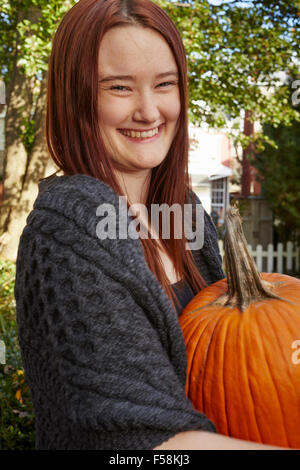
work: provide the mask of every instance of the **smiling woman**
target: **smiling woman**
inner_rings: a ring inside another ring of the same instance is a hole
[[[186,54],[178,31],[168,16],[152,1],[108,0],[104,1],[82,0],[67,13],[59,28],[54,39],[49,72],[47,121],[46,138],[52,158],[65,175],[85,174],[104,182],[117,194],[128,196],[128,206],[137,203],[145,204],[150,215],[152,204],[166,204],[171,207],[175,202],[183,208],[185,203],[196,203],[188,172],[188,151],[189,145],[187,107],[187,71]],[[203,266],[200,270],[195,264],[195,257],[185,249],[187,240],[183,236],[179,239],[173,235],[176,231],[172,223],[170,238],[166,239],[159,233],[159,239],[141,240],[146,263],[161,285],[174,306],[181,307],[171,285],[185,278],[195,293],[223,275],[220,262],[209,262],[210,255],[198,257]],[[207,215],[207,226],[212,228],[212,237],[216,237],[215,229]],[[219,257],[217,245],[213,252],[213,257]],[[144,222],[151,230],[151,219]]]
[[[157,447],[173,449],[232,448],[236,443],[216,435],[215,425],[195,409],[185,394],[187,360],[185,346],[178,318],[186,304],[202,288],[224,277],[215,228],[209,216],[204,212],[204,245],[192,252],[183,230],[184,220],[176,220],[170,229],[168,238],[163,238],[160,226],[156,237],[132,238],[121,235],[115,239],[97,237],[98,214],[113,206],[118,227],[130,227],[131,216],[119,212],[119,198],[125,196],[129,208],[138,202],[150,208],[161,204],[170,209],[175,204],[183,210],[185,203],[192,203],[197,214],[200,204],[191,188],[188,171],[187,69],[185,52],[179,33],[165,12],[149,0],[80,0],[64,17],[55,35],[49,68],[46,137],[50,154],[63,175],[54,175],[41,182],[40,191],[20,240],[15,288],[19,340],[27,382],[31,391],[35,413],[37,449],[152,449]],[[246,442],[241,448],[255,448]]]

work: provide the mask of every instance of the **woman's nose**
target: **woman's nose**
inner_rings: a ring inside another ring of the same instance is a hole
[[[159,121],[160,113],[157,101],[157,96],[150,92],[145,92],[139,94],[135,103],[135,107],[133,115],[133,119],[137,121],[149,122],[155,122]]]

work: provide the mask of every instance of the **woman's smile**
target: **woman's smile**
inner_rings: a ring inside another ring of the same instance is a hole
[[[163,124],[161,124],[161,125],[148,130],[149,129],[118,129],[119,132],[125,137],[129,140],[135,143],[147,143],[152,142],[160,138],[161,133],[163,128]]]

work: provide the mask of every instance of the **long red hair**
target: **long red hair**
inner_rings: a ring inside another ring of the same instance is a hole
[[[185,204],[190,202],[189,197],[192,193],[188,169],[188,93],[186,53],[180,36],[173,22],[161,8],[150,0],[81,0],[65,15],[55,35],[49,64],[47,98],[46,137],[49,152],[56,165],[67,175],[78,174],[86,174],[102,180],[113,188],[117,194],[123,194],[114,173],[115,163],[110,159],[98,125],[98,54],[103,36],[110,28],[134,24],[153,29],[163,36],[173,53],[178,68],[181,109],[176,134],[166,157],[162,163],[152,170],[147,203],[148,214],[151,213],[151,204],[180,204],[182,211]],[[159,239],[173,263],[178,276],[187,280],[195,293],[207,285],[195,265],[191,250],[186,250],[186,240],[184,233],[181,239],[173,238],[174,228],[171,227],[171,239]],[[162,285],[174,306],[175,298],[159,256],[157,241],[149,237],[145,239],[140,238],[148,266]]]

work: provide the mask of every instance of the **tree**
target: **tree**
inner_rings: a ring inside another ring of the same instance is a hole
[[[258,169],[258,177],[261,181],[263,192],[273,210],[274,215],[276,219],[276,229],[278,237],[281,241],[285,242],[292,239],[299,241],[300,227],[300,137],[300,129],[299,122],[294,120],[289,127],[282,124],[276,126],[264,125],[264,133],[272,139],[276,143],[276,147],[267,144],[264,150],[258,154],[253,162],[254,166]],[[300,100],[293,107],[300,115]],[[287,87],[292,94],[291,84],[296,82],[293,80]]]
[[[186,0],[179,2],[163,0],[154,0],[167,11],[181,32],[186,48],[189,66],[190,96],[190,120],[197,124],[205,121],[213,127],[224,127],[229,117],[233,123],[227,134],[246,149],[254,139],[257,150],[259,142],[269,141],[269,137],[260,132],[257,136],[246,136],[240,126],[241,110],[253,121],[274,124],[286,124],[299,117],[289,105],[289,98],[287,90],[278,100],[277,95],[266,96],[260,84],[264,83],[264,90],[279,86],[274,73],[283,70],[294,75],[296,67],[295,57],[298,52],[300,31],[297,0],[281,0],[276,2],[265,0],[252,1]],[[6,149],[3,202],[0,220],[0,256],[15,260],[19,237],[36,194],[38,180],[44,176],[46,166],[49,161],[44,139],[42,122],[45,110],[45,88],[48,59],[51,48],[51,40],[60,18],[77,0],[10,0],[1,0],[0,24],[2,41],[0,48],[0,69],[7,86]]]
[[[205,121],[212,127],[226,127],[229,119],[232,126],[226,131],[236,147],[241,145],[243,149],[242,172],[242,191],[246,197],[250,191],[249,179],[250,169],[250,159],[255,151],[260,151],[266,142],[271,142],[271,136],[264,134],[263,123],[274,125],[281,124],[286,125],[300,118],[290,106],[291,95],[285,86],[280,94],[273,92],[282,86],[278,74],[283,72],[292,76],[298,72],[299,66],[298,58],[300,42],[300,3],[296,0],[258,0],[230,1],[214,0],[169,2],[159,1],[171,16],[181,31],[189,58],[190,94],[190,117],[193,122],[198,123]],[[254,133],[254,123],[261,124],[261,131]],[[245,119],[241,127],[241,117]]]
[[[7,1],[2,0],[0,20],[1,33],[3,40],[0,51],[0,62],[1,74],[6,84],[6,103],[7,107],[5,131],[6,135],[6,147],[3,178],[4,186],[3,203],[1,207],[0,224],[2,234],[0,238],[0,251],[3,258],[16,259],[19,238],[27,217],[37,193],[37,183],[44,175],[49,159],[44,137],[44,123],[46,104],[46,82],[48,58],[51,50],[51,40],[58,22],[64,13],[72,5],[71,1],[54,0],[50,2],[43,0],[28,0],[21,2],[17,0]]]
[[[282,72],[293,75],[297,74],[299,67],[298,59],[300,40],[300,12],[298,0],[290,0],[272,1],[268,0],[242,1],[203,0],[199,1],[184,0],[180,3],[161,0],[157,0],[166,10],[177,25],[182,34],[189,62],[190,94],[190,115],[192,120],[199,123],[205,121],[214,126],[224,126],[228,117],[239,118],[241,110],[250,110],[254,120],[258,122],[282,123],[286,124],[297,116],[289,106],[290,98],[288,91],[278,100],[276,96],[271,96],[265,92],[282,85],[275,73]]]

